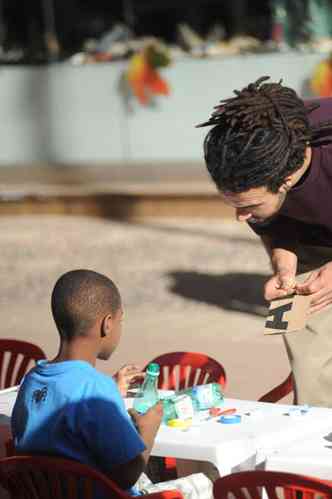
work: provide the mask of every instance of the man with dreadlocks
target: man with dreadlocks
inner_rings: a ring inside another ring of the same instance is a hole
[[[213,126],[205,138],[204,149],[207,167],[225,202],[234,207],[238,221],[246,221],[261,238],[270,256],[273,272],[264,289],[265,299],[270,301],[294,293],[310,295],[310,316],[304,331],[283,335],[293,372],[297,402],[332,407],[332,306],[332,180],[332,99],[328,98],[309,102],[302,101],[293,89],[283,86],[281,81],[277,83],[266,82],[270,77],[262,77],[242,90],[234,91],[235,97],[221,101],[208,121],[198,126]]]

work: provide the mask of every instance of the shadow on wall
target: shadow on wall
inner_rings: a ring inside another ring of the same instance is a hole
[[[231,273],[216,275],[194,272],[173,271],[167,275],[173,279],[173,283],[170,288],[170,292],[192,300],[209,304],[229,310],[267,317],[267,306],[263,296],[263,288],[268,276],[263,274]]]

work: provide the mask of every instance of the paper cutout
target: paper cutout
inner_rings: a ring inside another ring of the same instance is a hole
[[[310,306],[310,295],[293,295],[270,302],[270,305],[267,318],[265,325],[264,334],[279,334],[297,331],[305,328],[306,323],[308,316],[308,310]]]
[[[283,320],[284,314],[288,311],[292,310],[293,302],[289,302],[281,305],[272,307],[272,302],[269,311],[269,316],[273,316],[273,320],[267,320],[265,326],[268,328],[276,330],[288,330],[289,321]]]

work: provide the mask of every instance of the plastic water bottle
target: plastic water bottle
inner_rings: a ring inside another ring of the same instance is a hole
[[[168,421],[178,419],[184,420],[193,418],[195,411],[193,405],[192,400],[190,396],[186,394],[178,394],[173,396],[163,399],[163,422],[167,423]]]
[[[196,412],[209,409],[217,406],[223,403],[224,397],[221,388],[220,383],[211,383],[203,385],[197,385],[178,392],[176,393],[181,394],[185,394],[190,396],[191,398],[194,410]]]
[[[177,420],[175,419],[186,420],[200,418],[204,413],[200,411],[206,411],[211,408],[220,406],[223,402],[224,399],[220,384],[216,383],[209,383],[211,384],[199,385],[179,391],[177,391],[173,396],[163,399],[163,420],[166,424],[171,420]]]
[[[155,363],[152,363],[148,365],[145,379],[134,400],[133,408],[138,412],[142,414],[146,413],[147,411],[159,401],[158,387],[158,378],[160,371],[159,365]]]

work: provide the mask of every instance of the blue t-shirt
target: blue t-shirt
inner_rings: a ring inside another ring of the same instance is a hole
[[[17,451],[23,453],[57,455],[78,461],[91,466],[107,474],[115,466],[127,463],[144,451],[145,446],[128,414],[117,386],[112,378],[99,372],[86,361],[68,361],[51,364],[42,359],[25,377],[19,391],[12,415],[12,430]]]

